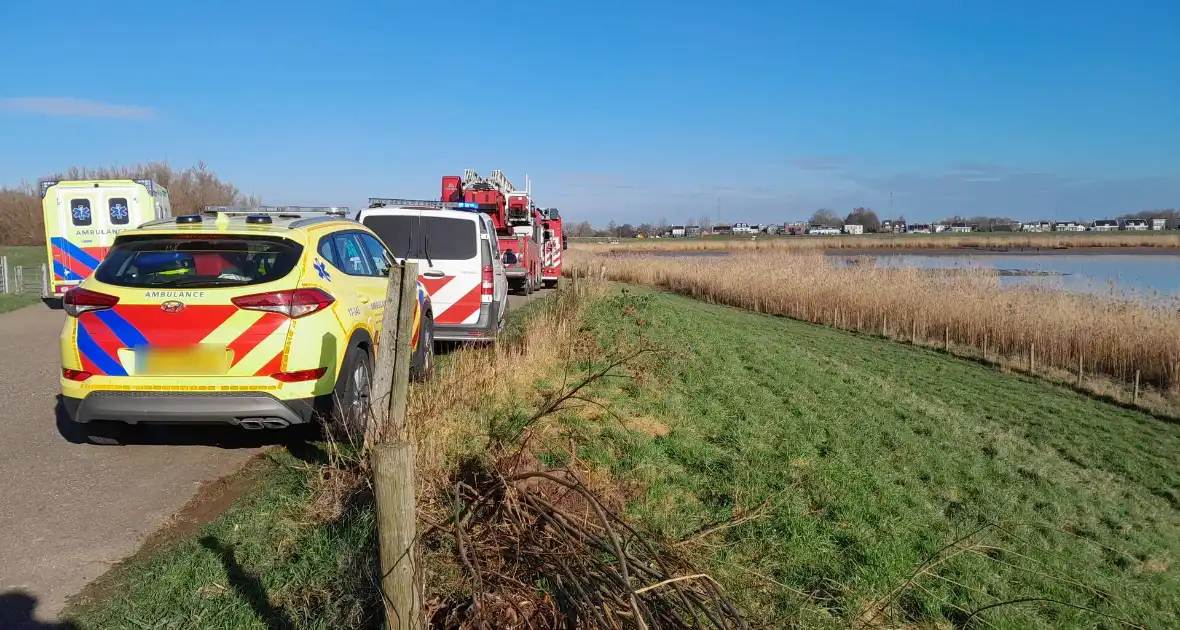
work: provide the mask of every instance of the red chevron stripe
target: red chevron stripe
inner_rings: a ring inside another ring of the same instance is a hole
[[[477,284],[466,294],[440,314],[436,315],[435,322],[439,324],[460,324],[474,313],[478,311],[481,304],[480,299],[481,285]]]
[[[232,305],[188,305],[181,313],[165,313],[156,304],[140,304],[138,305],[118,305],[114,309],[143,334],[150,344],[174,346],[192,345],[198,343],[235,313],[239,309]]]
[[[283,315],[276,313],[266,313],[226,346],[234,352],[231,367],[235,366],[272,333],[289,320]]]
[[[424,285],[429,295],[434,295],[438,292],[455,278],[455,276],[446,276],[442,278],[430,278],[422,276],[419,276],[419,281]]]
[[[282,370],[282,364],[283,354],[281,350],[265,365],[256,372],[254,376],[269,376]]]

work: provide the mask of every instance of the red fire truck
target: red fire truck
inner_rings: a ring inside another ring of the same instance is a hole
[[[543,271],[540,246],[542,239],[542,226],[543,218],[539,210],[531,202],[527,176],[525,190],[519,190],[498,170],[493,170],[488,178],[482,177],[472,169],[466,169],[463,176],[443,176],[441,201],[448,202],[468,202],[477,204],[480,211],[488,215],[496,226],[499,248],[504,253],[511,251],[517,255],[515,265],[505,264],[506,275],[511,289],[522,295],[531,294],[542,286]]]
[[[568,244],[564,238],[562,222],[558,208],[547,208],[542,210],[543,242],[541,246],[542,276],[545,286],[551,288],[557,286],[561,275],[563,250],[568,249]]]

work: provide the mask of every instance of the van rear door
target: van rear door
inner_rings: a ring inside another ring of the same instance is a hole
[[[482,263],[478,232],[478,216],[474,213],[462,213],[470,216],[456,216],[438,211],[397,210],[365,213],[361,222],[378,235],[396,258],[414,261],[419,265],[419,278],[430,294],[435,324],[440,327],[470,325],[476,324],[480,317],[482,276]]]

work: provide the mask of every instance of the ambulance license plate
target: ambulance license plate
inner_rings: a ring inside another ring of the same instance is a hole
[[[228,366],[227,353],[225,346],[197,345],[184,347],[159,347],[149,346],[136,349],[136,374],[144,376],[161,375],[204,376],[213,375],[225,375]]]

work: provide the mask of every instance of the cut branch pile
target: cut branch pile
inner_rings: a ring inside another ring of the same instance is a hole
[[[584,628],[607,629],[705,628],[727,629],[748,627],[740,612],[712,578],[695,570],[640,534],[608,509],[571,469],[516,472],[519,456],[500,460],[507,471],[485,471],[478,478],[454,485],[455,507],[452,523],[437,525],[427,536],[444,531],[453,537],[470,592],[463,600],[440,605],[432,613],[433,628]]]

